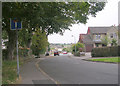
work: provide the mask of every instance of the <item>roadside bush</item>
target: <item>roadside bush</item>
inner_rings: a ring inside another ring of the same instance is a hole
[[[7,49],[3,49],[2,52],[2,59],[5,60],[7,56]]]
[[[29,49],[19,49],[18,52],[19,52],[19,56],[22,57],[27,57],[28,55],[28,53]],[[2,59],[5,60],[7,59],[7,49],[3,49],[2,52]],[[16,57],[16,50],[15,48],[14,54]]]
[[[20,58],[21,57],[27,57],[28,55],[28,53],[29,49],[25,48],[19,48],[18,53]],[[14,51],[14,55],[16,56],[16,48]]]
[[[28,53],[29,49],[19,49],[19,56],[24,57],[28,56]]]
[[[73,44],[72,47],[72,53],[75,53],[75,45],[76,47],[76,51],[80,51],[79,52],[83,51],[84,47],[85,47],[83,43],[78,42],[77,44]]]
[[[120,45],[119,47],[117,46],[113,46],[111,47],[107,47],[97,48],[93,48],[91,52],[92,57],[109,57],[116,56],[120,56],[120,52],[117,51],[120,50]]]
[[[75,54],[74,52],[74,56],[80,56],[80,52],[78,50]]]

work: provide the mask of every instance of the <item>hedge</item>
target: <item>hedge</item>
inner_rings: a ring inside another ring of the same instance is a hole
[[[111,47],[105,47],[97,48],[93,48],[91,52],[92,57],[107,57],[120,56],[120,46],[113,46]]]
[[[78,50],[75,54],[74,52],[74,56],[80,56],[80,52]]]

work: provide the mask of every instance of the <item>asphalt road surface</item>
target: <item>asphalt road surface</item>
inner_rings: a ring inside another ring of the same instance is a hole
[[[51,57],[45,59],[41,61],[40,60],[39,66],[43,71],[56,81],[60,84],[117,84],[118,82],[118,66],[117,64],[105,63],[90,62],[81,60],[82,59],[71,58],[67,56],[69,55],[63,55],[59,56]]]

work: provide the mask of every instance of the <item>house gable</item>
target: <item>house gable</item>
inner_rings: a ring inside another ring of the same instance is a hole
[[[87,35],[88,34],[90,34],[90,28],[88,27]]]

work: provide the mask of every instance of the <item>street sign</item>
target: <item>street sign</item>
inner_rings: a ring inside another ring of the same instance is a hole
[[[10,26],[11,30],[14,30],[19,29],[17,30],[22,29],[22,22],[20,20],[13,18],[15,19],[10,19]]]
[[[10,19],[10,26],[11,30],[16,30],[16,47],[17,59],[17,74],[19,79],[19,71],[20,73],[19,65],[19,61],[18,48],[18,30],[21,29],[22,29],[22,22],[19,20],[15,18],[14,19]]]

